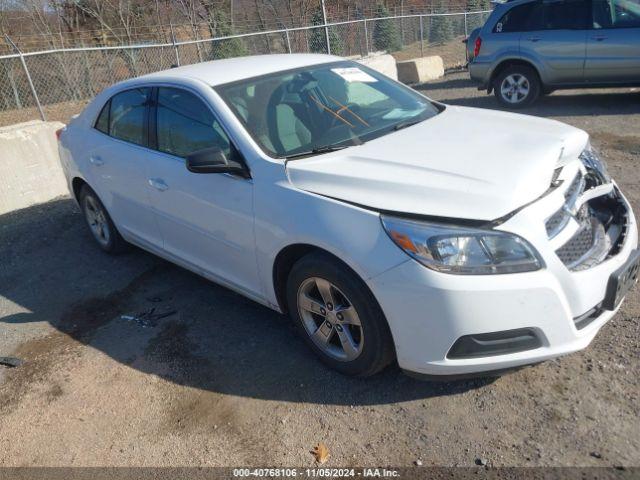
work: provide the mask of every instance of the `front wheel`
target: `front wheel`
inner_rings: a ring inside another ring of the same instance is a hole
[[[314,253],[304,257],[295,264],[289,276],[287,284],[287,300],[289,312],[303,338],[325,364],[344,374],[358,376],[370,376],[380,371],[394,359],[394,351],[391,336],[386,320],[377,302],[362,280],[352,271],[328,255],[320,253]]]
[[[523,108],[531,104],[537,99],[541,92],[541,83],[537,73],[533,68],[522,65],[516,65],[507,68],[496,77],[493,87],[495,95],[499,102],[504,106],[511,109],[516,109]]]

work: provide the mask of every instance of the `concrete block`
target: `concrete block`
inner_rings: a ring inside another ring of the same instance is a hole
[[[66,181],[60,164],[57,141],[54,131],[65,126],[59,122],[46,122],[34,121],[0,128],[0,178],[2,182],[0,189],[0,214],[28,207],[38,203],[46,202],[52,199],[69,193]]]
[[[408,84],[417,84],[422,83],[439,78],[444,76],[444,65],[441,56],[430,56],[428,57],[422,57],[400,62],[397,63],[398,77],[401,82]]]
[[[384,54],[372,54],[372,55],[356,60],[360,63],[389,77],[395,80],[398,80],[398,73],[395,60],[392,55]]]

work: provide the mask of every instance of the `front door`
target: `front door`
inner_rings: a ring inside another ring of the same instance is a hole
[[[640,0],[593,0],[593,28],[589,35],[587,46],[587,55],[585,69],[585,78],[588,83],[625,83],[640,82]]]
[[[157,151],[153,154],[148,179],[152,202],[164,241],[164,248],[167,253],[212,276],[228,282],[246,292],[255,294],[260,291],[257,270],[253,223],[253,184],[251,180],[227,174],[195,174],[186,169],[185,157],[197,151],[217,146],[230,158],[237,158],[239,154],[208,106],[196,94],[178,88],[160,87],[156,90],[155,112],[157,139]]]

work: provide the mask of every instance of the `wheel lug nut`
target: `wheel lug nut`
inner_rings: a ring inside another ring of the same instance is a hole
[[[322,316],[326,315],[326,310],[323,308],[321,308],[320,311],[321,315],[324,315]]]
[[[332,326],[331,322],[327,321],[325,322],[327,323],[325,323],[327,327],[328,328],[332,328]]]
[[[342,332],[343,330],[342,326],[338,325],[336,325],[336,329],[338,332]]]
[[[343,315],[340,313],[338,313],[336,317],[337,317],[338,320],[342,321],[343,319]]]
[[[333,304],[331,303],[329,303],[328,302],[327,307],[329,311],[333,310]]]

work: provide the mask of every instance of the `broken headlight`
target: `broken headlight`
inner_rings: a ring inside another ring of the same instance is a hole
[[[590,175],[595,176],[600,184],[605,184],[611,182],[606,163],[589,143],[582,153],[580,155],[580,159]]]

